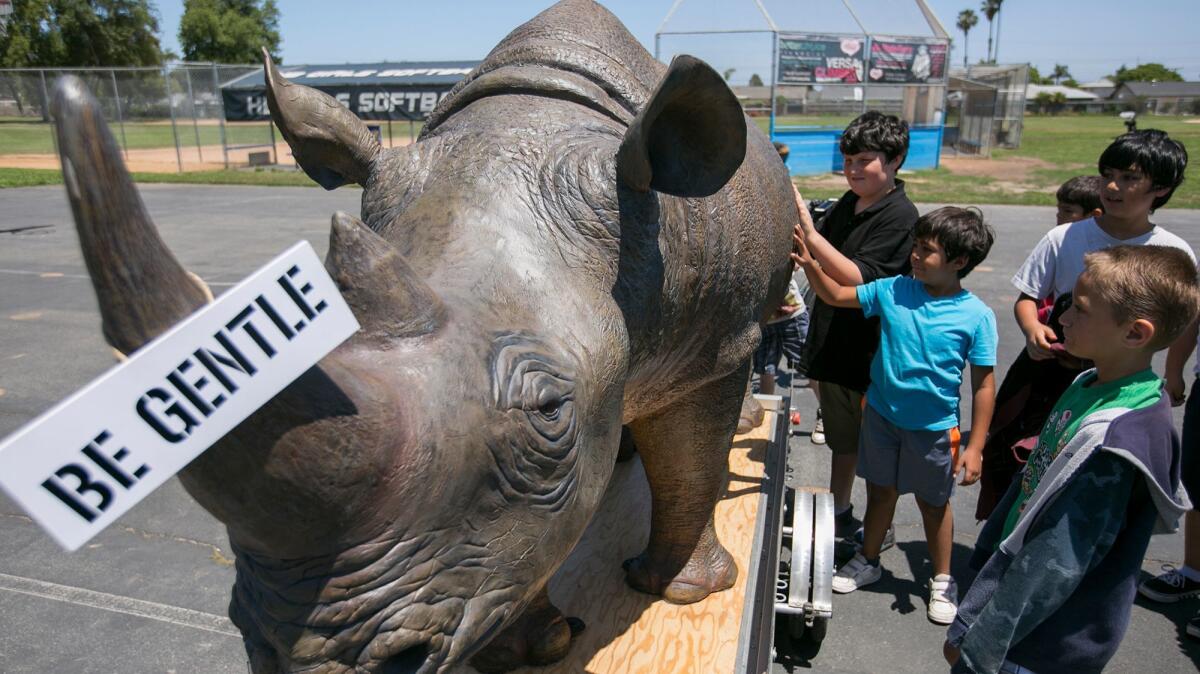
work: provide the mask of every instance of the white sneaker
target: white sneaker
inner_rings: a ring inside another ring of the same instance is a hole
[[[820,409],[818,409],[816,421],[810,439],[813,444],[822,445],[826,443],[823,420]]]
[[[879,580],[882,575],[882,569],[880,564],[872,564],[860,553],[856,553],[853,558],[840,568],[834,576],[832,583],[833,591],[839,593],[849,593]]]
[[[929,600],[927,614],[930,621],[943,625],[950,625],[954,620],[957,613],[957,585],[953,577],[947,574],[943,574],[934,577],[929,582]]]

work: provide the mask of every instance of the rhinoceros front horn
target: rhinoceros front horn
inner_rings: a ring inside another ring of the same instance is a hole
[[[445,307],[439,297],[417,274],[394,247],[354,216],[339,211],[333,217],[326,267],[359,321],[362,328],[358,338],[386,341],[432,333],[444,321]]]
[[[159,236],[122,161],[120,151],[100,111],[100,107],[80,79],[65,75],[57,83],[51,105],[67,194],[72,209],[84,257],[98,300],[106,342],[122,353],[129,354],[212,299],[203,282],[183,268]]]

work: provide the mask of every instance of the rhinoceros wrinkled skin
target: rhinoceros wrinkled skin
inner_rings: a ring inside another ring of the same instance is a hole
[[[384,150],[351,113],[324,94],[285,81],[267,60],[271,114],[304,171],[328,189],[351,182],[363,185],[362,216],[334,215],[326,264],[363,328],[179,474],[186,490],[227,526],[238,569],[230,609],[255,672],[445,672],[470,664],[489,672],[563,657],[575,628],[547,599],[545,584],[576,543],[606,490],[624,424],[638,447],[652,491],[651,535],[643,553],[625,563],[630,586],[682,604],[732,586],[738,569],[714,535],[712,512],[726,476],[726,461],[762,319],[784,294],[795,209],[788,177],[769,141],[747,121],[727,86],[705,63],[681,56],[667,68],[653,60],[611,13],[589,0],[564,0],[515,30],[436,109],[416,144]],[[67,190],[101,309],[105,339],[121,352],[132,352],[208,301],[207,288],[181,267],[156,234],[94,101],[79,81],[64,77],[53,101]]]

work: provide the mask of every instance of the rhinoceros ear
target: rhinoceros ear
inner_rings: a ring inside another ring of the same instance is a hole
[[[264,48],[264,64],[266,72],[268,102],[273,120],[290,147],[297,162],[309,177],[328,190],[351,182],[363,184],[369,176],[371,166],[382,148],[362,121],[332,97],[309,87],[294,84],[282,77]]]
[[[652,189],[680,197],[704,197],[719,191],[739,168],[744,158],[746,146],[746,125],[742,108],[722,78],[709,66],[695,57],[681,55],[672,60],[667,72],[646,104],[637,115],[626,132],[617,155],[618,178],[631,189],[644,192]]]

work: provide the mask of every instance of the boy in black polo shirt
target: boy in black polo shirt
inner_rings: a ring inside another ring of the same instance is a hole
[[[869,110],[850,123],[839,140],[844,159],[843,171],[850,188],[817,226],[813,222],[798,192],[796,196],[800,219],[796,232],[808,243],[808,251],[825,273],[842,285],[855,286],[909,272],[913,228],[920,215],[906,195],[903,181],[895,178],[909,147],[908,124],[896,117]],[[867,319],[861,309],[832,308],[818,298],[810,313],[810,325],[800,369],[818,383],[827,444],[833,452],[830,489],[834,496],[838,538],[848,537],[857,529],[850,500],[855,474],[863,395],[869,384],[869,367],[879,340],[878,318]]]

